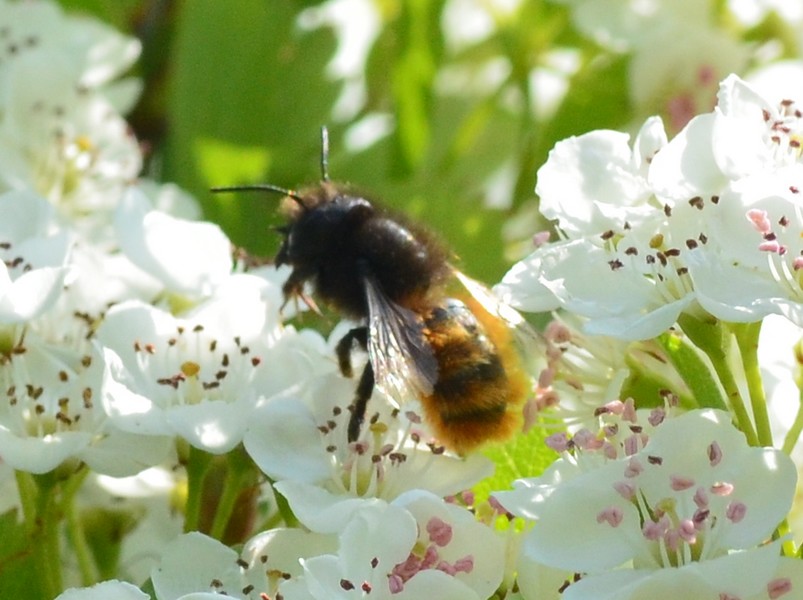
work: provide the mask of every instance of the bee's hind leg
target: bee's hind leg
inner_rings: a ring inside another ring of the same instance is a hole
[[[368,338],[368,328],[365,326],[350,329],[339,341],[336,347],[336,354],[341,373],[346,377],[353,377],[353,372],[351,360],[351,354],[355,340],[363,350],[367,350]]]
[[[375,381],[373,368],[369,360],[365,366],[356,389],[355,398],[350,407],[351,414],[348,426],[348,441],[353,442],[357,440],[367,407],[367,403],[373,392]],[[336,354],[341,373],[346,377],[353,377],[353,372],[351,356],[355,341],[363,350],[367,350],[368,340],[368,327],[363,326],[350,329],[339,341],[336,347]]]
[[[371,396],[374,388],[375,381],[373,368],[369,360],[364,368],[357,387],[354,401],[350,407],[351,414],[348,426],[348,442],[355,442],[359,436],[361,426],[363,422],[367,406],[367,403]]]

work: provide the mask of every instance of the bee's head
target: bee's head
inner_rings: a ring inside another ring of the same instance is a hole
[[[327,257],[340,252],[342,247],[350,242],[359,226],[374,214],[374,207],[369,201],[355,194],[350,193],[344,188],[328,181],[303,191],[298,200],[288,195],[282,202],[282,211],[288,218],[288,224],[277,229],[285,236],[276,259],[276,265],[287,264],[293,266],[298,266],[318,264]]]
[[[272,184],[255,184],[212,188],[212,192],[261,191],[281,195],[280,211],[287,219],[287,224],[277,228],[284,238],[275,260],[277,266],[288,265],[305,269],[312,269],[328,256],[338,252],[344,240],[348,240],[359,224],[373,213],[374,209],[370,202],[341,184],[330,182],[328,171],[328,129],[321,127],[321,179],[319,183],[296,190],[285,188]]]

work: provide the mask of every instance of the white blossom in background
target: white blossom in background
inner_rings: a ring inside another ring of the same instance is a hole
[[[6,189],[30,188],[37,191],[59,206],[65,216],[80,222],[83,230],[102,227],[109,220],[108,211],[115,205],[127,184],[134,179],[141,169],[140,150],[125,121],[103,95],[78,86],[77,65],[69,62],[68,58],[54,49],[30,54],[14,62],[6,74],[6,82],[0,102],[2,117],[0,121],[0,184]],[[31,72],[49,73],[47,77],[30,77]]]
[[[0,28],[3,32],[2,60],[0,64],[0,78],[4,75],[8,67],[21,57],[43,50],[53,50],[65,56],[71,63],[75,64],[80,83],[84,86],[94,88],[108,84],[131,66],[138,57],[141,49],[139,41],[135,38],[124,35],[112,27],[95,19],[64,13],[57,3],[39,0],[19,1],[3,0],[0,4]]]
[[[651,434],[640,427],[633,430],[632,442],[625,440],[625,454],[609,453],[612,460],[591,462],[591,468],[581,468],[586,458],[606,452],[603,438],[584,436],[581,443],[574,442],[577,453],[557,460],[541,478],[517,482],[515,491],[498,493],[498,500],[512,513],[538,521],[525,542],[525,553],[541,564],[574,572],[589,573],[569,598],[584,598],[580,590],[594,589],[596,576],[609,597],[624,598],[624,589],[645,578],[674,579],[679,586],[686,571],[711,569],[721,574],[718,593],[751,594],[757,590],[733,588],[725,584],[728,572],[735,578],[740,572],[743,552],[755,553],[786,515],[792,503],[796,482],[796,470],[790,458],[776,449],[748,447],[742,434],[730,424],[730,415],[721,411],[697,410],[660,422]],[[772,584],[779,563],[779,549],[775,547],[766,570],[757,570],[750,586]]]
[[[101,234],[109,219],[108,211],[116,204],[125,186],[136,177],[141,168],[140,150],[127,124],[118,111],[129,109],[139,94],[139,83],[135,80],[116,80],[132,64],[141,51],[139,42],[94,19],[65,15],[55,3],[38,1],[26,2],[4,2],[0,6],[0,28],[2,35],[0,70],[0,190],[29,189],[37,192],[59,207],[60,213],[90,238]]]
[[[55,304],[70,274],[67,264],[72,238],[69,232],[58,227],[55,222],[52,208],[45,200],[31,192],[11,192],[0,194],[0,293],[0,323],[5,324],[3,337],[14,336],[8,325],[20,324],[40,315]],[[13,345],[16,340],[4,340],[3,346]]]
[[[580,32],[613,51],[631,53],[628,70],[629,94],[637,111],[643,114],[661,114],[667,119],[669,130],[678,131],[696,114],[710,110],[715,102],[717,83],[729,73],[743,71],[751,55],[751,47],[714,20],[717,9],[711,0],[554,0],[570,7],[573,23]],[[676,43],[679,38],[684,39],[682,44]]]

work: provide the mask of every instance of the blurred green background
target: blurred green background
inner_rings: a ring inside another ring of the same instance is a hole
[[[611,49],[577,32],[568,3],[547,1],[363,0],[328,2],[289,0],[60,0],[67,9],[90,13],[143,41],[143,54],[133,73],[144,80],[143,96],[129,119],[146,152],[146,175],[182,185],[200,200],[207,218],[221,224],[234,243],[259,256],[271,256],[277,247],[275,197],[260,194],[212,195],[208,187],[263,182],[292,188],[319,180],[320,126],[330,127],[330,177],[357,185],[366,195],[417,217],[441,233],[454,250],[464,272],[493,284],[514,260],[528,251],[530,235],[546,227],[535,212],[535,172],[557,140],[595,128],[634,130],[646,115],[668,111],[660,98],[650,105],[633,106],[631,56],[626,49]],[[750,28],[731,29],[740,40],[770,35],[766,19]],[[705,2],[716,26],[727,26],[727,2]]]

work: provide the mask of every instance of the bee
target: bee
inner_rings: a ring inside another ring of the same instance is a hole
[[[352,353],[356,346],[368,352],[368,359],[357,384],[347,431],[349,443],[358,440],[368,403],[376,385],[398,403],[415,395],[420,401],[425,419],[440,444],[462,455],[492,441],[505,441],[522,428],[522,410],[533,386],[525,370],[517,340],[532,334],[522,316],[498,301],[488,289],[455,269],[449,262],[449,252],[434,235],[424,227],[364,197],[349,186],[330,181],[328,173],[328,133],[322,127],[321,182],[295,190],[267,184],[213,188],[214,191],[260,190],[282,194],[280,209],[287,223],[277,229],[283,237],[275,262],[276,266],[288,265],[292,271],[283,286],[285,302],[300,299],[315,309],[315,300],[304,293],[308,283],[316,299],[360,325],[349,330],[335,346],[339,367],[344,376],[353,378]]]

